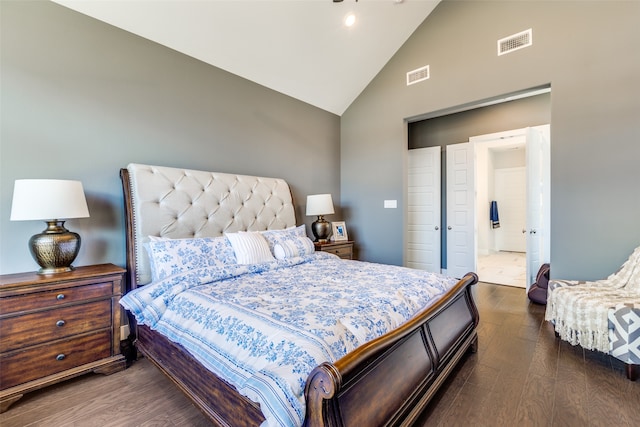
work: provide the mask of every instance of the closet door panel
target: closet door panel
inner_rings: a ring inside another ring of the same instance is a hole
[[[475,181],[473,147],[471,143],[449,144],[446,152],[447,196],[447,228],[446,232],[447,252],[447,275],[459,278],[468,272],[476,270],[475,239]]]
[[[406,266],[433,272],[440,273],[441,268],[441,152],[440,146],[408,150],[407,219],[407,233]]]

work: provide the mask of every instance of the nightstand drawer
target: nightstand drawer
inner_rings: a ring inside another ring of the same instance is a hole
[[[111,356],[111,330],[107,330],[71,339],[57,341],[52,343],[6,354],[0,357],[0,364],[2,368],[0,372],[0,389],[4,389],[33,380],[48,376],[75,367]]]
[[[334,254],[343,259],[353,259],[353,241],[344,241],[340,242],[328,242],[324,243],[314,242],[315,250],[329,253]]]
[[[323,251],[334,254],[342,258],[350,258],[352,253],[351,247],[349,245],[345,245],[345,246],[334,247],[325,249],[323,249]]]
[[[0,322],[0,350],[5,352],[40,343],[102,328],[110,327],[112,321],[111,316],[112,308],[111,299],[64,307],[20,316],[5,318]]]
[[[22,311],[53,307],[74,302],[103,297],[111,296],[113,291],[113,282],[110,281],[101,283],[91,284],[82,286],[62,288],[50,291],[32,293],[28,294],[9,297],[0,299],[0,314],[5,315]]]

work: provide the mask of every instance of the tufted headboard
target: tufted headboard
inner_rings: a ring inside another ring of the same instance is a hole
[[[121,173],[124,195],[127,236],[127,250],[128,290],[150,282],[151,276],[148,258],[144,244],[153,236],[172,238],[211,237],[221,236],[224,232],[247,231],[260,231],[270,229],[282,229],[296,225],[294,205],[288,184],[281,179],[211,172],[130,163]]]

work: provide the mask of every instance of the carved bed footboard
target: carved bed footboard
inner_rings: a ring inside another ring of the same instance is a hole
[[[396,330],[364,345],[333,364],[324,363],[313,370],[308,379],[306,387],[307,412],[305,423],[308,427],[323,426],[357,426],[410,425],[419,415],[453,368],[467,350],[477,351],[477,336],[476,327],[480,318],[469,287],[479,280],[474,273],[468,273],[445,298]]]

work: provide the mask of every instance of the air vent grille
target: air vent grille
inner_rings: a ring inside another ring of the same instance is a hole
[[[427,65],[409,72],[407,72],[406,76],[407,86],[429,79],[429,65]]]
[[[518,50],[532,45],[532,28],[518,33],[498,40],[497,44],[498,56]]]

